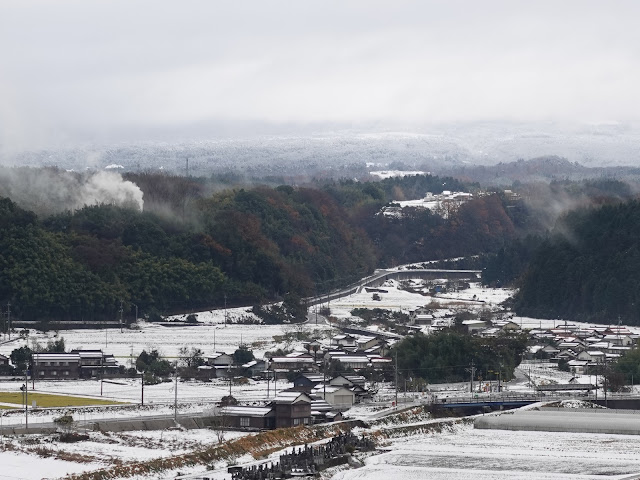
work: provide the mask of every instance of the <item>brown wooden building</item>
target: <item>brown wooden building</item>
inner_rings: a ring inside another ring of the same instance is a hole
[[[278,394],[272,402],[275,413],[275,428],[282,428],[292,427],[300,425],[309,425],[312,423],[311,408],[312,398],[304,392],[286,391]]]
[[[228,406],[220,408],[219,414],[218,414],[223,426],[235,429],[252,430],[258,430],[273,429],[275,426],[275,410],[270,406],[265,407],[251,406]]]

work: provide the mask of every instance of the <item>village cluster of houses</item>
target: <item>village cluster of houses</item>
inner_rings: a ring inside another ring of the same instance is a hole
[[[274,398],[263,405],[227,405],[220,408],[218,415],[230,428],[245,429],[264,429],[290,427],[340,420],[343,412],[365,399],[370,398],[374,392],[367,388],[365,376],[355,374],[343,374],[329,377],[324,373],[320,373],[322,365],[333,359],[338,361],[345,370],[354,371],[367,368],[379,368],[392,362],[390,358],[382,357],[381,353],[388,352],[389,345],[387,341],[363,336],[345,334],[332,337],[330,344],[326,346],[314,341],[305,344],[305,350],[262,360],[255,360],[240,366],[233,366],[233,356],[225,353],[217,353],[207,359],[207,364],[198,368],[220,377],[231,375],[240,368],[248,376],[270,380],[293,377],[293,387],[277,392]]]
[[[603,365],[616,360],[627,351],[635,347],[640,336],[631,332],[625,326],[591,327],[578,326],[570,324],[563,324],[551,329],[534,329],[529,332],[534,343],[528,350],[528,357],[532,359],[548,359],[555,363],[565,362],[572,373],[586,375],[599,373]]]
[[[237,365],[232,354],[217,352],[205,358],[205,364],[198,367],[198,377],[204,379],[227,378],[242,376],[270,381],[281,379],[293,380],[293,387],[276,393],[274,384],[273,397],[262,405],[239,405],[235,402],[220,407],[218,414],[222,416],[229,427],[248,429],[278,428],[331,421],[341,418],[341,413],[372,395],[371,390],[367,389],[364,376],[357,374],[360,369],[375,370],[392,365],[392,359],[385,356],[395,339],[378,336],[346,333],[332,337],[327,344],[314,341],[305,343],[303,350]],[[126,374],[113,355],[97,350],[74,350],[67,353],[33,353],[31,361],[31,374],[37,380],[64,380],[98,378]],[[333,371],[350,372],[329,377],[325,374],[327,365],[337,366],[334,361],[340,366]],[[8,357],[2,357],[2,361],[9,362]]]
[[[249,362],[241,366],[233,365],[233,356],[225,353],[217,353],[207,358],[207,364],[197,368],[219,378],[232,375],[240,370],[245,376],[270,380],[293,379],[293,388],[279,393],[269,406],[224,406],[224,414],[233,419],[235,427],[267,428],[271,421],[275,427],[282,426],[282,421],[278,421],[277,406],[283,402],[283,398],[295,398],[296,404],[308,404],[308,416],[294,421],[292,425],[332,421],[339,417],[341,412],[350,409],[353,405],[371,397],[374,392],[366,387],[365,377],[356,373],[361,370],[380,370],[392,364],[392,359],[384,356],[388,351],[393,340],[386,339],[382,336],[358,335],[345,333],[331,338],[329,345],[314,341],[305,343],[303,351],[295,351],[288,354]],[[340,371],[349,372],[328,377],[325,373],[327,365],[336,360]],[[254,412],[258,418],[251,417]],[[242,416],[250,419],[241,420]]]

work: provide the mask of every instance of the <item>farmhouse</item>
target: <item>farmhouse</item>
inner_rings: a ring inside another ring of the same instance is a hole
[[[226,406],[221,408],[219,413],[222,426],[239,429],[252,430],[262,430],[275,428],[275,413],[273,408],[269,406],[265,407],[249,406]]]
[[[35,378],[46,379],[76,379],[80,378],[80,356],[76,353],[37,353],[32,355],[32,365]]]
[[[275,398],[272,403],[275,413],[275,428],[283,428],[301,425],[308,425],[312,423],[311,408],[312,398],[304,392],[298,392],[285,391],[279,393]]]
[[[33,373],[35,378],[46,379],[67,379],[90,378],[102,375],[112,375],[118,373],[118,365],[113,355],[105,354],[100,350],[74,350],[69,353],[37,353],[32,355]]]
[[[465,320],[461,323],[467,330],[470,334],[474,334],[473,333],[481,330],[487,327],[487,322],[482,320]]]
[[[286,356],[272,357],[268,369],[276,372],[311,372],[316,370],[316,365],[313,358],[309,355],[294,356]]]

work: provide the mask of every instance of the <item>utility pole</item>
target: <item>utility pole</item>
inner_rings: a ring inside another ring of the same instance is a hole
[[[395,356],[395,405],[397,409],[398,403],[398,354],[396,349]]]
[[[25,381],[24,385],[25,403],[25,429],[28,430],[28,369],[25,369]]]
[[[7,304],[7,319],[8,331],[8,335],[9,341],[11,338],[11,304],[9,301]]]
[[[120,316],[119,320],[121,333],[123,333],[123,301],[121,298],[120,303],[120,311],[119,309]]]
[[[267,379],[267,399],[269,399],[270,394],[269,387],[270,385],[269,384],[271,375],[270,375],[268,359],[267,358],[265,365],[265,371]]]
[[[104,353],[102,353],[101,356],[101,376],[100,393],[101,397],[103,395],[103,391],[104,373]]]
[[[144,403],[144,372],[142,372],[141,375],[141,404],[143,407]]]
[[[471,367],[465,370],[470,373],[470,393],[473,393],[473,381],[475,374],[476,369],[475,366],[475,361],[472,359],[470,366]]]
[[[327,367],[326,362],[326,356],[324,360],[323,358],[323,398],[326,402],[326,371]]]
[[[608,408],[607,390],[608,388],[608,379],[607,370],[606,355],[605,354],[604,363],[603,382],[604,390],[605,404],[605,408]]]
[[[227,295],[225,292],[224,297],[224,324],[226,327],[227,323]]]
[[[174,379],[175,383],[174,388],[174,420],[177,425],[177,415],[178,405],[177,401],[178,395],[178,369],[177,360],[175,363],[175,370]]]

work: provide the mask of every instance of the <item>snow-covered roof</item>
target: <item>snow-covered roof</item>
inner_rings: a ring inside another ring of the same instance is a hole
[[[273,357],[271,360],[272,363],[314,363],[314,361],[312,357],[301,356],[299,357]]]
[[[313,389],[312,388],[312,393],[319,394],[321,394],[325,392],[328,393],[335,393],[341,390],[343,390],[352,394],[353,394],[353,392],[347,388],[342,386],[339,386],[328,385],[324,386],[319,386]]]
[[[36,360],[61,361],[61,360],[66,361],[79,361],[81,357],[77,354],[65,353],[36,353],[31,356]]]
[[[462,321],[462,324],[468,326],[479,326],[486,325],[486,322],[482,320],[466,320]]]
[[[224,414],[238,416],[260,416],[264,417],[272,413],[273,409],[269,407],[245,406],[227,406],[221,408],[221,413]]]
[[[313,399],[307,394],[302,392],[288,391],[284,391],[277,394],[273,401],[276,403],[282,403],[291,404],[296,403],[299,401],[305,401],[311,403]]]

